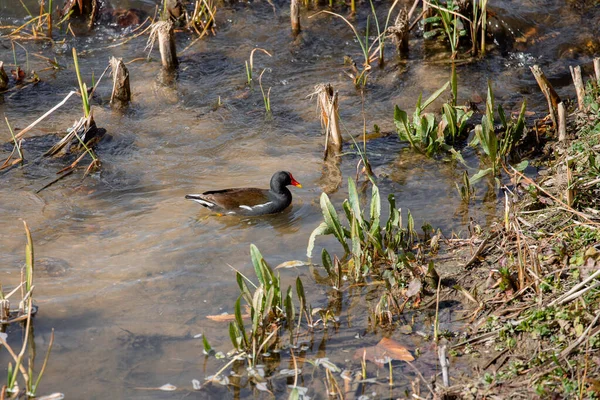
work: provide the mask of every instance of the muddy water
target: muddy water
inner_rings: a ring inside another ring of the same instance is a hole
[[[314,99],[308,98],[316,84],[330,81],[340,93],[340,112],[345,134],[358,137],[365,126],[379,125],[383,133],[393,132],[393,105],[412,110],[419,93],[430,94],[446,82],[450,69],[416,39],[408,61],[397,61],[389,45],[386,68],[373,71],[363,101],[342,68],[344,54],[360,60],[360,47],[342,21],[323,14],[307,20],[312,11],[302,13],[303,34],[294,40],[288,26],[289,8],[283,2],[261,2],[219,7],[216,36],[199,41],[183,54],[177,80],[171,87],[158,83],[158,54],[154,51],[150,62],[143,60],[147,35],[111,48],[126,31],[112,26],[97,26],[93,32],[52,45],[42,41],[22,41],[30,56],[16,46],[17,63],[39,72],[42,82],[0,96],[0,116],[7,116],[15,128],[22,129],[77,87],[71,59],[71,46],[77,46],[86,82],[101,75],[110,54],[130,62],[133,107],[121,116],[107,106],[112,84],[106,78],[101,83],[93,103],[95,120],[112,136],[98,148],[103,170],[83,180],[81,170],[36,195],[36,191],[52,180],[64,163],[58,160],[35,160],[48,144],[43,135],[68,128],[82,113],[75,97],[35,130],[26,144],[27,166],[0,173],[0,269],[2,285],[9,287],[18,281],[24,246],[23,219],[31,226],[38,262],[35,293],[40,310],[35,322],[35,338],[39,354],[45,351],[52,327],[57,339],[41,389],[42,393],[63,392],[70,398],[178,398],[187,393],[193,379],[201,380],[219,369],[223,362],[204,358],[198,334],[206,334],[214,348],[226,351],[231,348],[225,324],[208,321],[205,316],[231,311],[238,294],[233,267],[250,276],[249,243],[256,243],[272,266],[293,259],[304,260],[308,235],[321,220],[318,198],[322,190],[322,138]],[[498,47],[485,60],[459,68],[460,98],[465,101],[484,98],[488,78],[495,82],[496,100],[515,111],[524,97],[533,111],[543,111],[544,103],[527,68],[534,63],[542,64],[562,95],[574,95],[568,85],[568,65],[587,63],[598,48],[598,27],[592,24],[599,8],[577,3],[572,8],[561,1],[493,1],[499,20]],[[419,226],[426,221],[447,233],[464,231],[470,219],[485,225],[496,214],[496,201],[482,201],[485,188],[480,186],[478,201],[468,209],[461,205],[454,184],[463,172],[451,163],[415,156],[392,133],[369,141],[368,152],[383,194],[395,193],[400,207],[411,210]],[[234,186],[266,186],[273,171],[289,169],[305,188],[293,188],[294,206],[279,215],[258,219],[218,218],[182,198],[187,193]],[[351,356],[358,346],[376,343],[382,335],[366,329],[366,312],[358,297],[347,292],[338,310],[342,328],[316,335],[306,358],[329,357],[341,367],[356,370],[361,364]],[[263,84],[271,89],[272,118],[266,118],[260,90],[246,91],[244,63],[255,46],[268,50],[273,57],[255,53],[255,76],[264,68]],[[314,306],[327,306],[328,287],[317,284],[308,267],[280,270],[286,285],[301,275]],[[435,374],[436,356],[420,335],[391,335],[412,350],[419,347],[424,355],[413,364],[427,376]],[[394,391],[374,385],[364,387],[365,392],[399,397],[415,373],[404,365],[397,365]],[[18,2],[0,0],[0,25],[22,25],[28,18]],[[242,389],[208,388],[189,397],[208,398],[219,394],[229,398],[253,395],[250,387]],[[358,157],[348,145],[341,165],[344,181],[355,174]],[[306,375],[300,384],[311,387],[315,398],[326,398],[321,374]],[[114,8],[136,8],[151,16],[156,5],[151,1],[112,1]],[[13,64],[11,42],[0,37],[0,60]],[[442,310],[443,329],[460,327],[452,308]],[[430,334],[430,309],[418,315],[417,329]],[[182,391],[176,395],[149,390],[170,382]],[[31,53],[57,59],[59,70],[45,70],[49,65]],[[273,379],[275,393],[284,396],[286,377]],[[319,238],[316,251],[325,246],[333,251],[340,250],[332,240]],[[339,205],[347,193],[345,184],[330,197]],[[475,154],[467,149],[466,157],[474,172],[479,164]],[[181,32],[177,45],[182,50],[193,38]],[[368,8],[363,7],[356,21],[364,28]],[[0,131],[2,143],[11,138],[4,126]],[[371,377],[388,373],[370,366]],[[382,17],[390,5],[378,2]],[[8,155],[8,148],[0,148],[1,159]],[[25,1],[32,11],[37,2]],[[456,370],[469,370],[458,362]]]

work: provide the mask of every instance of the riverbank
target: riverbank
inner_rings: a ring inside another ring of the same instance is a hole
[[[590,81],[586,88],[584,106],[568,116],[567,138],[547,144],[547,157],[539,163],[539,177],[534,181],[510,167],[511,184],[503,188],[506,194],[504,216],[479,235],[473,236],[467,243],[451,244],[451,251],[462,251],[463,268],[456,276],[455,295],[463,300],[465,329],[449,346],[450,364],[453,358],[466,358],[475,365],[472,376],[453,376],[450,387],[442,391],[447,398],[596,398],[600,392],[600,335],[600,281],[600,207],[600,123],[598,82]],[[464,245],[469,249],[464,256]]]

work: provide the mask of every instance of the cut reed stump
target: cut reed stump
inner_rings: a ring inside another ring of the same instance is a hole
[[[397,51],[400,56],[403,56],[407,54],[409,49],[409,33],[410,29],[409,18],[408,12],[405,6],[399,13],[395,20],[394,25],[388,28],[388,32],[391,36],[392,40],[396,47]]]
[[[574,67],[570,66],[570,70],[576,91],[578,102],[578,108],[580,111],[584,110],[585,104],[584,105],[585,93],[585,89],[582,77],[581,71],[581,67],[579,66]]]
[[[131,97],[129,74],[128,69],[120,58],[111,57],[109,61],[112,70],[113,80],[113,88],[110,103],[114,108],[120,109],[126,107],[130,101]]]
[[[293,35],[295,35],[299,34],[301,30],[300,19],[300,5],[299,0],[291,0],[290,14],[291,22],[291,26]]]
[[[337,158],[340,154],[342,149],[342,137],[340,128],[338,106],[338,93],[333,91],[333,87],[329,84],[320,84],[315,87],[315,93],[318,97],[318,103],[321,115],[321,124],[325,131],[326,136],[324,157],[326,160],[331,157]]]
[[[600,58],[595,58],[593,61],[594,68],[596,81],[599,83],[600,83]]]
[[[0,91],[3,91],[7,89],[8,87],[8,83],[9,81],[8,76],[3,67],[3,63],[4,62],[0,61]]]
[[[561,100],[541,69],[538,65],[535,65],[530,68],[542,92],[546,98],[548,103],[549,110],[550,116],[552,120],[555,129],[558,127],[557,122],[557,112],[558,104]]]
[[[151,33],[148,41],[150,48],[156,40],[158,40],[163,68],[167,70],[172,70],[176,69],[178,65],[178,61],[176,53],[175,39],[174,34],[173,25],[171,21],[160,21],[153,24]]]

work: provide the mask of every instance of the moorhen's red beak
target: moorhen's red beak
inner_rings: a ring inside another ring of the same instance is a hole
[[[291,183],[292,185],[297,187],[302,188],[302,186],[299,182],[295,180],[291,174],[290,173]]]

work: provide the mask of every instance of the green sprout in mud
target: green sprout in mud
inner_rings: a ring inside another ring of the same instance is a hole
[[[395,299],[394,294],[408,287],[408,283],[416,279],[413,265],[419,256],[413,253],[413,246],[418,239],[413,218],[409,211],[405,228],[403,224],[400,210],[396,208],[394,194],[389,194],[388,199],[390,213],[386,221],[382,219],[380,194],[377,186],[371,183],[371,199],[369,207],[363,212],[359,195],[355,182],[349,177],[348,182],[348,199],[342,203],[346,222],[342,222],[329,198],[324,192],[321,196],[320,203],[324,220],[311,234],[307,248],[307,256],[311,258],[316,238],[321,235],[333,235],[343,248],[345,253],[340,262],[336,256],[334,263],[327,249],[322,250],[322,263],[330,279],[332,286],[337,290],[342,290],[341,286],[345,279],[358,283],[370,280],[380,280],[385,282],[385,289],[373,309],[370,319],[373,323],[390,323],[392,316],[401,312],[403,308]],[[415,296],[423,288],[419,282],[411,296]],[[423,271],[418,277],[425,279]]]
[[[256,51],[260,51],[271,57],[271,55],[267,50],[260,48],[254,48],[250,53],[250,55],[249,60],[245,61],[246,74],[247,82],[248,86],[252,87],[253,83],[253,65],[254,67],[253,58],[254,54]]]
[[[438,36],[444,36],[450,45],[451,55],[452,61],[457,57],[461,38],[469,36],[471,43],[471,55],[475,57],[478,53],[482,56],[485,56],[486,44],[487,12],[487,0],[473,0],[469,18],[461,13],[462,10],[465,14],[469,14],[469,9],[461,10],[459,6],[460,2],[456,0],[448,0],[442,3],[438,0],[432,0],[428,5],[433,9],[435,14],[421,21],[422,25],[428,29],[424,34],[424,38],[432,38]],[[468,30],[464,27],[466,25],[470,26]]]
[[[412,149],[420,153],[430,156],[437,153],[445,147],[445,141],[443,135],[438,135],[437,124],[434,113],[424,113],[426,108],[430,105],[446,90],[450,83],[449,81],[423,102],[422,101],[422,95],[418,98],[411,122],[406,111],[396,105],[394,112],[394,120],[400,140],[407,141]]]
[[[235,304],[234,309],[235,321],[230,323],[229,330],[230,338],[235,349],[240,353],[248,354],[248,362],[250,367],[254,367],[264,353],[271,351],[276,344],[281,328],[286,327],[292,336],[295,326],[296,308],[293,299],[291,286],[286,291],[282,287],[279,275],[275,275],[256,246],[251,245],[251,257],[258,283],[257,285],[239,272],[236,273],[236,279],[241,293]],[[301,302],[300,313],[309,313],[302,284],[298,277],[296,284],[297,295]],[[247,331],[242,315],[242,299],[246,303],[250,313],[251,325],[250,330]]]
[[[516,120],[507,118],[501,105],[498,106],[497,111],[502,127],[500,131],[504,133],[499,137],[494,125],[495,117],[494,97],[492,89],[491,82],[488,82],[488,90],[486,104],[486,112],[482,119],[481,124],[475,127],[475,136],[469,145],[474,147],[478,145],[480,146],[487,160],[489,167],[479,170],[475,175],[471,177],[471,184],[474,184],[484,177],[489,175],[495,179],[498,186],[500,185],[498,177],[500,174],[502,166],[506,159],[512,152],[514,148],[522,139],[526,131],[525,120],[526,102],[523,101],[520,112]],[[518,170],[521,171],[529,164],[525,161],[514,167]]]

